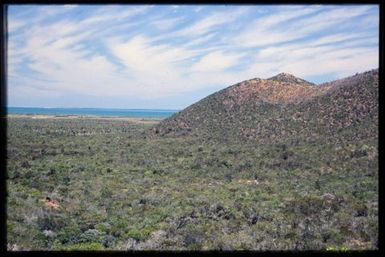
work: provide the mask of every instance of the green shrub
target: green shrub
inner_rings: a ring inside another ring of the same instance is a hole
[[[100,231],[96,229],[88,229],[88,230],[81,234],[79,238],[81,243],[92,242],[100,242],[105,234],[105,233]]]
[[[134,228],[129,229],[127,233],[126,232],[126,236],[140,241],[145,239],[146,237],[145,233],[141,230],[137,228],[134,227]]]
[[[105,249],[103,245],[100,243],[94,242],[90,242],[88,243],[81,243],[70,245],[57,245],[55,246],[55,250],[64,251],[88,251],[103,250]]]

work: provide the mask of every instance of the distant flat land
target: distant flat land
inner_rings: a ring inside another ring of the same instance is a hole
[[[117,120],[128,121],[138,123],[152,124],[156,124],[165,118],[160,118],[138,117],[123,117],[101,116],[94,116],[66,115],[40,115],[18,114],[8,114],[7,117],[12,118],[20,118],[41,119],[79,119],[90,120],[94,119],[105,120]]]

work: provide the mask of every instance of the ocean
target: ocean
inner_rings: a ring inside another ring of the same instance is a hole
[[[90,108],[44,108],[22,107],[7,107],[7,114],[15,114],[38,115],[55,115],[60,116],[71,115],[88,116],[111,117],[129,117],[152,118],[166,118],[179,111],[179,110],[148,109],[124,109]]]

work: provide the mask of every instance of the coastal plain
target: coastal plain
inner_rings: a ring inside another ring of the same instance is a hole
[[[336,141],[319,139],[293,143],[288,140],[269,144],[256,144],[251,141],[219,140],[187,135],[180,137],[150,137],[147,132],[154,126],[146,122],[119,119],[18,117],[10,116],[7,120],[8,125],[7,150],[7,229],[8,250],[241,250],[376,249],[378,232],[378,203],[377,140]]]

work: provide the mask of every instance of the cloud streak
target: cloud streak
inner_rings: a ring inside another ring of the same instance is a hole
[[[164,6],[71,6],[11,6],[8,15],[8,88],[10,105],[18,106],[35,105],[45,106],[44,101],[56,99],[61,106],[65,106],[64,96],[89,96],[94,98],[96,108],[101,99],[127,99],[127,103],[122,102],[117,105],[133,109],[139,106],[130,106],[130,101],[141,99],[145,104],[156,98],[166,107],[182,108],[192,103],[187,101],[174,107],[170,102],[176,95],[209,93],[234,83],[254,77],[266,78],[282,71],[293,73],[306,79],[318,78],[318,83],[378,67],[378,7],[368,5],[358,6],[200,6],[195,8]],[[157,108],[149,103],[140,107]],[[26,103],[27,95],[33,96],[31,101]]]

